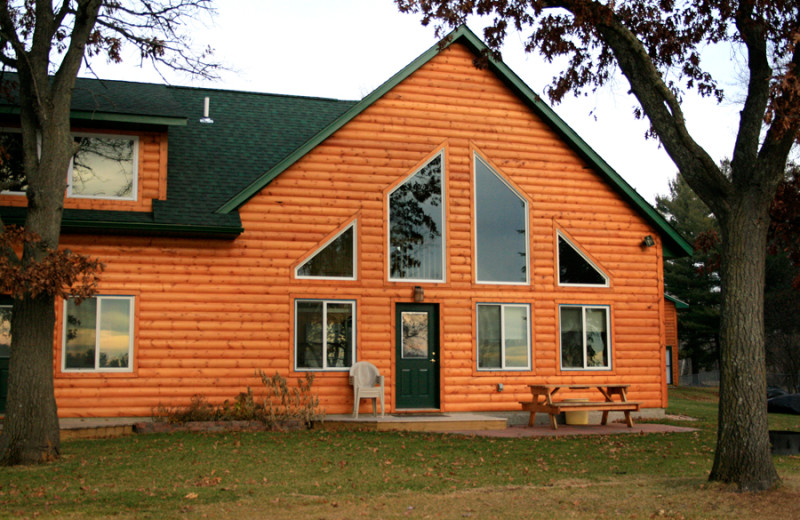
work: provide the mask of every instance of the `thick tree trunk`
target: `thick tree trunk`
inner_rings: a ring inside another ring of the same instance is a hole
[[[772,460],[768,436],[768,420],[766,402],[766,368],[763,312],[767,229],[769,221],[766,204],[759,200],[756,194],[751,194],[732,207],[730,214],[720,221],[723,236],[721,276],[722,293],[720,363],[721,373],[718,436],[715,458],[710,480],[737,483],[742,490],[765,490],[778,483],[779,479]]]
[[[53,334],[55,319],[53,296],[44,295],[36,299],[30,298],[15,301],[12,320],[13,351],[9,361],[9,383],[6,415],[0,440],[0,463],[5,465],[42,463],[58,457],[60,450],[60,434],[53,385]]]

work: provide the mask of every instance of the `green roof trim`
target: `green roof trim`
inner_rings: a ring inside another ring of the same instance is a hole
[[[84,120],[139,124],[165,126],[186,126],[188,120],[184,117],[179,117],[131,114],[120,113],[98,112],[79,110],[72,110],[70,114],[71,119]],[[20,115],[20,108],[13,106],[0,106],[0,114]]]
[[[678,310],[682,310],[690,308],[689,304],[675,297],[665,293],[664,298],[669,301],[673,303]]]

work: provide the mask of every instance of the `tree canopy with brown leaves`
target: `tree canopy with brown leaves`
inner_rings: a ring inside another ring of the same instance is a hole
[[[524,35],[526,51],[538,51],[547,61],[566,56],[567,65],[546,90],[552,100],[561,101],[567,93],[579,94],[606,85],[618,71],[626,78],[638,104],[635,115],[648,119],[651,135],[656,136],[693,190],[708,205],[719,221],[722,238],[721,378],[718,442],[710,479],[738,483],[742,489],[764,490],[779,481],[770,453],[767,424],[763,308],[765,260],[770,205],[784,173],[790,152],[800,136],[800,46],[800,6],[793,0],[395,0],[401,11],[420,14],[424,25],[435,21],[439,32],[462,24],[475,14],[491,20],[483,35],[491,50],[497,53],[512,28]],[[713,103],[726,99],[724,90],[702,62],[704,47],[725,45],[743,52],[748,74],[732,156],[730,176],[726,176],[687,128],[682,102],[685,92],[693,90]]]
[[[215,65],[208,62],[209,49],[196,53],[187,28],[199,15],[211,11],[211,0],[18,0],[0,2],[0,63],[3,69],[15,72],[20,110],[23,180],[18,173],[12,182],[25,184],[27,208],[23,232],[7,227],[0,219],[0,274],[3,278],[2,291],[13,295],[12,336],[6,418],[0,438],[0,464],[37,463],[57,457],[60,452],[59,427],[53,388],[53,338],[56,297],[73,296],[80,298],[90,295],[95,287],[98,262],[58,250],[64,197],[70,160],[76,152],[70,124],[72,91],[81,66],[97,58],[119,63],[125,46],[137,49],[142,60],[154,65],[206,77],[214,76]]]

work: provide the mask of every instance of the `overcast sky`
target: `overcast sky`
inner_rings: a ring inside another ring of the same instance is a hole
[[[198,44],[210,44],[215,50],[215,58],[230,70],[222,73],[221,79],[212,83],[168,74],[167,79],[174,84],[355,100],[361,99],[437,42],[433,27],[422,27],[418,16],[399,13],[393,0],[218,0],[218,16],[206,21],[198,20],[192,32]],[[648,125],[633,118],[634,99],[627,95],[628,85],[624,79],[583,98],[567,97],[553,109],[629,183],[652,204],[656,195],[668,193],[668,181],[675,177],[676,168],[655,140],[643,137]],[[727,102],[718,107],[711,101],[688,96],[684,108],[693,136],[717,160],[730,156],[738,122],[738,108]],[[503,50],[503,61],[537,93],[541,94],[558,69],[545,63],[537,54],[524,54],[521,35],[510,34]],[[97,74],[104,79],[161,82],[161,78],[148,68],[140,69],[136,59],[128,59],[121,65],[93,64]],[[736,88],[741,81],[736,74],[736,58],[728,51],[711,49],[706,55],[714,73],[718,74],[734,100]],[[481,38],[485,21],[475,18],[467,24]]]

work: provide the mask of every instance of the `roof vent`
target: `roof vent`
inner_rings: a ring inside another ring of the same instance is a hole
[[[205,124],[211,124],[215,122],[209,116],[210,98],[205,96],[204,101],[204,106],[203,117],[198,122]]]

